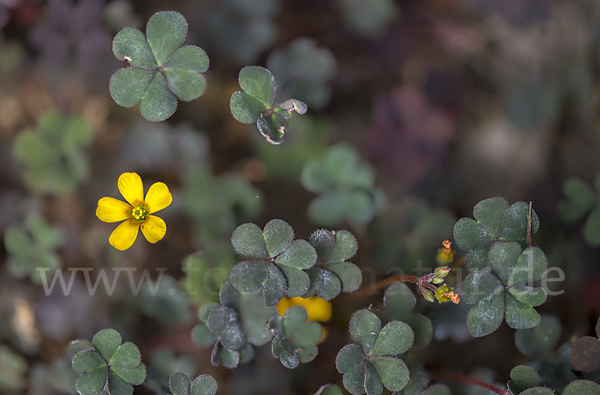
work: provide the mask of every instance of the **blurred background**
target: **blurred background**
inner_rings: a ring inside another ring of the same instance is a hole
[[[289,371],[270,355],[269,345],[258,348],[255,360],[234,370],[210,366],[210,350],[193,345],[190,335],[198,307],[215,300],[231,266],[238,260],[228,241],[235,226],[251,221],[261,226],[275,217],[290,222],[298,238],[307,239],[316,228],[347,229],[357,236],[360,251],[351,261],[363,269],[364,288],[390,274],[409,273],[419,264],[433,269],[442,240],[451,239],[455,220],[472,214],[472,207],[482,199],[501,195],[511,203],[531,200],[542,224],[534,240],[566,277],[550,286],[565,293],[550,298],[538,311],[554,316],[560,332],[550,350],[577,336],[591,335],[600,310],[600,213],[598,205],[600,158],[599,102],[600,76],[600,3],[596,0],[300,0],[129,0],[0,0],[0,234],[5,241],[0,248],[0,393],[71,394],[76,376],[63,349],[72,339],[89,339],[101,328],[112,327],[139,346],[150,373],[146,385],[135,388],[140,394],[163,393],[168,374],[180,370],[194,376],[206,373],[217,378],[220,393],[270,394],[312,394],[324,383],[342,383],[333,363],[339,349],[350,341],[346,326],[353,310],[382,304],[382,294],[335,298],[327,335],[314,362]],[[210,57],[206,92],[197,100],[179,103],[176,114],[165,122],[153,124],[142,119],[137,107],[125,109],[113,102],[107,88],[112,73],[127,65],[113,57],[110,41],[119,30],[129,25],[143,30],[152,13],[165,10],[179,11],[190,23],[186,43],[202,47]],[[505,383],[512,367],[532,360],[514,345],[514,331],[503,324],[497,333],[473,341],[464,324],[469,305],[435,305],[419,300],[416,310],[432,319],[435,333],[430,344],[411,353],[408,360],[426,365],[434,383],[436,371],[471,374],[491,382]],[[120,198],[116,181],[123,172],[138,172],[147,188],[156,181],[166,182],[174,196],[173,204],[159,214],[167,224],[167,236],[155,245],[140,239],[129,250],[120,253],[107,243],[114,225],[102,223],[94,214],[100,197]],[[238,123],[229,112],[229,98],[238,89],[238,71],[247,64],[267,67],[276,77],[278,102],[294,97],[308,104],[308,114],[293,117],[282,145],[269,145],[254,126]],[[75,275],[68,297],[57,287],[47,295],[40,274],[61,269],[68,281],[74,268],[105,269],[131,267],[155,280],[166,267],[156,295],[145,285],[133,296],[124,274],[110,293],[101,285],[93,295],[87,290],[83,270]],[[310,180],[315,168],[322,169],[329,182],[317,186]],[[456,386],[456,394],[486,393]],[[193,267],[201,277],[187,277]]]

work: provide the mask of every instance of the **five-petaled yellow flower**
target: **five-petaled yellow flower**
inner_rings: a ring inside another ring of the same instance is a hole
[[[96,215],[102,221],[111,223],[125,220],[112,233],[109,239],[109,243],[118,250],[128,249],[134,243],[140,227],[148,242],[155,243],[163,238],[166,232],[166,224],[162,219],[151,214],[163,209],[170,205],[172,201],[172,197],[167,186],[163,183],[159,182],[152,185],[144,198],[142,181],[139,175],[135,173],[124,173],[119,177],[118,186],[119,191],[128,203],[109,197],[105,197],[99,200]]]

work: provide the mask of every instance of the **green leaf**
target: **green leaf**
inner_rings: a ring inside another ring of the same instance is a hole
[[[315,393],[315,395],[343,395],[343,392],[337,385],[327,384],[322,386]]]
[[[168,86],[173,93],[180,99],[184,101],[191,101],[196,99],[204,93],[206,86],[206,79],[203,75],[191,70],[186,70],[171,68],[165,68],[164,72],[167,79]]]
[[[431,386],[424,391],[419,395],[452,395],[452,394],[449,389],[449,388],[442,384],[436,384]]]
[[[514,329],[526,329],[535,327],[540,323],[541,319],[540,315],[531,307],[519,301],[510,294],[506,294],[506,309],[505,316],[507,324]]]
[[[123,68],[117,71],[111,78],[109,85],[110,94],[114,101],[121,106],[128,108],[137,104],[146,94],[155,76],[159,74],[154,70],[149,70],[131,67],[129,68]]]
[[[290,337],[300,325],[307,321],[308,315],[306,309],[302,306],[292,306],[285,311],[283,318],[284,333],[286,337]]]
[[[251,96],[246,93],[241,91],[237,91],[232,96],[230,100],[230,110],[234,118],[239,122],[246,124],[255,123],[264,112],[268,110],[266,106]]]
[[[296,240],[289,245],[275,260],[276,263],[287,266],[299,269],[308,269],[315,265],[317,258],[316,250],[305,240]]]
[[[204,50],[194,45],[187,45],[177,49],[165,64],[163,69],[176,69],[190,71],[197,73],[203,73],[207,71],[209,66],[209,58]]]
[[[368,310],[364,309],[355,312],[350,321],[350,333],[354,341],[361,346],[366,354],[373,346],[381,329],[381,321],[375,314]]]
[[[273,76],[269,70],[258,66],[246,66],[239,72],[239,83],[241,88],[248,94],[269,108],[273,102],[275,91],[275,81]]]
[[[566,387],[562,395],[596,395],[600,394],[600,386],[599,384],[589,380],[575,380]]]
[[[108,391],[110,395],[133,395],[133,386],[124,380],[115,373],[109,369],[108,378]]]
[[[287,292],[288,296],[293,297],[298,297],[303,295],[309,290],[310,284],[310,279],[308,274],[302,270],[292,267],[277,264],[277,266],[284,276],[287,281]]]
[[[503,289],[496,289],[495,291],[484,299],[480,300],[478,304],[469,311],[467,318],[467,326],[473,337],[480,337],[485,336],[496,331],[502,322],[504,314],[505,305],[504,304],[504,293]]]
[[[554,391],[548,388],[544,387],[533,387],[535,388],[530,388],[520,393],[520,395],[554,395]]]
[[[96,349],[102,356],[105,360],[109,361],[121,344],[122,338],[120,334],[115,330],[110,328],[101,330],[95,334],[92,340],[92,343]]]
[[[231,241],[233,247],[238,254],[256,258],[270,259],[269,253],[267,249],[262,230],[256,225],[251,223],[247,223],[239,226],[234,230]]]
[[[111,365],[116,365],[126,369],[134,369],[140,364],[141,360],[141,355],[137,346],[130,342],[126,342],[119,346],[113,355],[110,360]]]
[[[538,247],[530,247],[525,249],[518,259],[517,263],[512,272],[509,280],[507,284],[510,286],[517,284],[529,283],[529,284],[542,278],[546,271],[548,263],[546,256]]]
[[[122,379],[127,382],[136,385],[140,385],[145,381],[146,375],[146,369],[144,364],[140,363],[136,368],[132,369],[128,369],[122,368],[118,366],[111,366],[111,370],[115,372]]]
[[[590,245],[595,246],[600,245],[600,205],[597,205],[592,211],[585,224],[584,229],[584,235],[585,239]]]
[[[212,395],[216,394],[218,386],[216,381],[211,375],[204,374],[197,377],[192,384],[191,393],[190,395]]]
[[[230,281],[226,281],[221,288],[219,295],[219,299],[222,306],[230,307],[240,312],[240,303],[241,293],[232,285]]]
[[[289,123],[286,119],[279,115],[274,113],[275,114],[262,115],[257,119],[256,124],[259,131],[266,139],[270,143],[276,145],[280,145],[283,141],[283,137],[289,127]]]
[[[409,371],[404,362],[400,359],[389,357],[373,357],[368,360],[375,367],[380,378],[384,386],[391,391],[398,391],[405,387],[409,380]]]
[[[184,40],[187,33],[188,24],[184,17],[179,13],[172,11],[156,12],[149,20],[146,27],[146,32],[147,40],[154,54],[158,66],[162,66],[176,49],[180,47]]]
[[[365,358],[365,354],[361,347],[355,344],[348,344],[341,349],[337,355],[336,360],[336,367],[339,373],[344,373],[354,365]]]
[[[512,369],[510,373],[510,377],[515,382],[513,383],[518,389],[517,393],[530,388],[538,386],[541,384],[541,378],[535,370],[528,366],[521,365]]]
[[[402,395],[421,395],[421,394],[429,384],[429,376],[427,372],[424,367],[420,364],[411,364],[408,366],[409,370],[409,381],[405,387],[404,387]]]
[[[245,334],[241,325],[238,320],[238,313],[230,307],[217,307],[211,311],[209,316],[208,325],[211,330],[221,336],[221,342],[223,346],[230,350],[236,351],[242,348],[246,341]]]
[[[310,283],[310,288],[303,297],[310,297],[316,292],[318,297],[325,300],[331,300],[339,294],[341,290],[341,281],[335,274],[327,270],[316,268],[307,269],[307,274],[309,275]]]
[[[502,224],[502,231],[499,237],[500,240],[505,241],[522,241],[526,239],[528,222],[527,218],[529,210],[529,204],[524,202],[517,202],[509,207],[505,214],[504,221]],[[539,218],[533,209],[531,210],[532,216],[531,236],[539,230]]]
[[[296,351],[300,359],[300,362],[305,363],[312,362],[310,361],[314,360],[318,353],[318,349],[316,345],[307,343],[303,343],[302,347],[298,348]],[[318,328],[320,331],[321,329],[320,325],[314,322],[313,322],[307,324],[315,324],[310,326],[310,327]]]
[[[560,214],[566,219],[570,221],[574,221],[583,217],[592,207],[596,201],[596,195],[590,186],[580,179],[570,179],[563,184],[563,193],[566,195],[567,199],[559,202],[558,209]]]
[[[550,355],[556,346],[560,336],[561,328],[560,322],[554,316],[544,315],[541,318],[541,323],[537,326],[531,329],[517,330],[515,334],[515,343],[518,349],[525,355],[533,359],[543,359]]]
[[[218,366],[221,362],[226,367],[230,369],[237,367],[240,361],[240,355],[238,351],[231,351],[226,348],[222,346],[220,341],[216,343],[211,356],[211,364],[214,366]]]
[[[268,222],[265,226],[263,233],[267,250],[270,257],[275,257],[282,253],[292,242],[294,235],[292,227],[284,221],[279,219],[275,219]]]
[[[414,342],[413,347],[423,347],[427,345],[431,341],[433,334],[433,325],[430,319],[420,314],[413,313],[404,317],[402,320],[403,321],[410,326],[414,333]]]
[[[508,203],[504,198],[496,197],[497,198],[492,198],[481,201],[475,206],[473,211],[474,217],[482,226],[488,229],[494,228],[497,235],[500,230],[499,228],[505,216],[506,211],[508,208]]]
[[[463,301],[468,304],[473,304],[485,299],[492,294],[503,291],[503,287],[499,280],[492,274],[486,271],[477,271],[468,275],[463,284]]]
[[[381,379],[376,369],[373,364],[367,362],[365,366],[365,376],[364,385],[367,395],[381,395],[383,391],[383,387]]]
[[[309,239],[310,244],[314,247],[317,253],[318,261],[324,262],[326,258],[330,255],[336,245],[336,237],[334,236],[335,232],[332,232],[324,229],[320,229],[312,233]]]
[[[289,337],[291,344],[299,348],[309,347],[313,344],[319,343],[323,337],[323,330],[320,324],[314,321],[310,321],[302,324],[298,326],[294,333]],[[314,348],[315,354],[316,356],[316,348]]]
[[[471,250],[484,244],[488,243],[494,239],[495,235],[472,219],[468,218],[462,218],[454,225],[454,238],[459,247],[465,250]]]
[[[321,161],[317,160],[312,160],[305,164],[302,170],[301,177],[301,182],[305,189],[314,193],[318,193],[326,191],[334,187],[333,181],[327,173]]]
[[[286,292],[287,286],[286,278],[276,266],[272,264],[269,264],[266,278],[263,284],[263,294],[265,302],[267,306],[272,306],[278,303],[282,299]]]
[[[382,328],[373,346],[367,355],[374,356],[382,356],[400,354],[408,350],[412,345],[414,341],[414,334],[410,326],[403,322],[399,321],[391,321]]]
[[[168,86],[164,76],[160,73],[156,73],[142,98],[140,106],[140,112],[145,119],[152,122],[158,122],[163,121],[173,115],[177,107],[177,101],[175,96]]]
[[[508,292],[517,300],[529,306],[535,307],[540,305],[544,303],[547,296],[546,291],[542,288],[536,288],[530,287],[523,285],[518,285],[508,289]]]
[[[335,263],[344,261],[349,259],[355,255],[359,246],[356,239],[349,231],[342,230],[335,232],[335,246],[333,250],[327,257],[324,263]]]
[[[103,390],[107,380],[108,369],[107,365],[102,367],[85,373],[78,378],[75,384],[75,387],[78,393],[82,395],[99,395]]]
[[[384,304],[386,312],[391,319],[400,319],[412,311],[416,304],[416,299],[413,293],[405,283],[401,282],[396,282],[387,287],[384,296]]]
[[[149,69],[155,68],[158,66],[151,48],[142,32],[134,28],[126,27],[117,33],[112,43],[112,49],[115,56],[121,60],[127,60],[131,66]]]
[[[72,359],[72,368],[78,373],[82,373],[90,371],[106,366],[106,362],[100,355],[97,351],[93,350],[85,350],[87,351],[82,351],[75,355]]]
[[[521,248],[519,244],[514,242],[507,243],[497,243],[492,246],[489,253],[489,263],[492,269],[504,285],[505,284],[509,284],[509,279],[521,254]]]
[[[13,255],[21,257],[27,259],[31,256],[31,252],[32,252],[30,247],[31,243],[30,239],[24,231],[20,229],[12,227],[7,229],[5,233],[4,239],[4,243],[8,251]]]
[[[207,347],[215,343],[218,338],[218,335],[211,331],[206,324],[201,324],[195,326],[192,331],[192,338],[195,343],[201,347]]]
[[[270,341],[273,335],[268,329],[267,324],[273,316],[277,315],[277,308],[274,306],[266,306],[260,293],[243,294],[240,310],[244,313],[241,315],[243,328],[249,343],[258,346],[262,345]]]
[[[355,291],[361,287],[362,281],[362,273],[359,267],[349,262],[339,262],[335,263],[324,264],[325,269],[334,273],[339,277],[342,285],[342,292],[351,292]]]
[[[343,375],[343,384],[346,389],[349,392],[354,395],[360,395],[365,393],[365,372],[368,365],[365,360],[361,360],[355,364],[350,367]]]
[[[188,376],[181,372],[177,372],[170,375],[169,381],[169,388],[173,395],[190,395],[190,382]]]
[[[252,292],[257,290],[263,286],[264,282],[268,280],[268,276],[270,272],[270,263],[263,261],[245,261],[237,264],[230,269],[229,278],[232,285],[241,292]]]

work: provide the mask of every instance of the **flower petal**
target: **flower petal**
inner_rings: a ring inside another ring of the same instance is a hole
[[[98,201],[98,207],[96,211],[96,215],[101,221],[110,223],[115,222],[121,221],[132,217],[131,216],[132,206],[129,204],[111,197],[104,197]]]
[[[160,218],[155,216],[149,216],[146,222],[141,224],[141,228],[142,232],[147,240],[151,243],[155,243],[163,238],[166,232],[166,225],[164,221]]]
[[[118,226],[112,233],[109,239],[109,243],[114,247],[119,250],[125,250],[129,248],[134,242],[137,236],[139,225],[132,222],[132,220],[127,220]]]
[[[146,195],[145,202],[148,205],[150,214],[154,213],[165,208],[171,204],[172,200],[172,196],[167,186],[163,182],[159,182],[152,185]]]
[[[137,173],[124,173],[119,177],[118,184],[118,188],[123,197],[132,205],[135,205],[135,203],[143,201],[143,185],[142,181],[140,177]]]

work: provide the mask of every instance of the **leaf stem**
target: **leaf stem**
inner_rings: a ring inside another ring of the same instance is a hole
[[[527,236],[526,240],[527,246],[528,248],[532,247],[531,233],[532,223],[532,201],[529,201],[529,208],[527,218]]]

